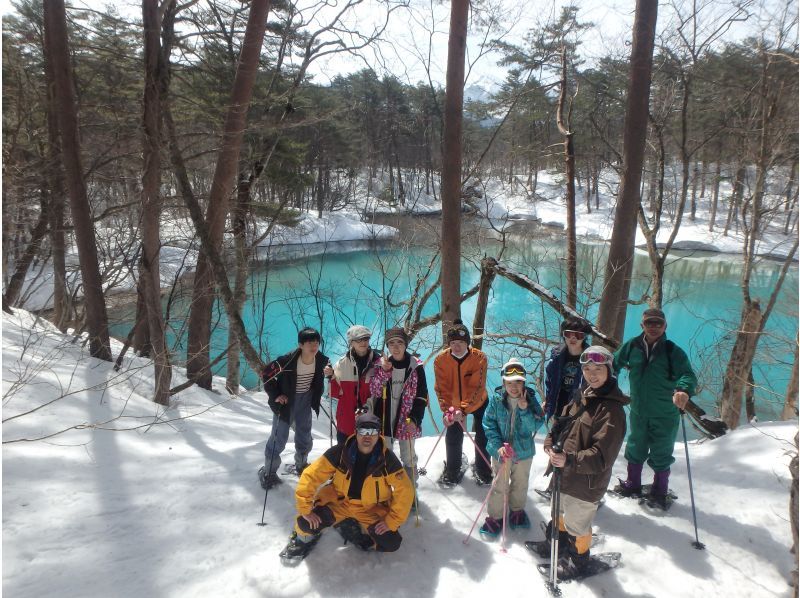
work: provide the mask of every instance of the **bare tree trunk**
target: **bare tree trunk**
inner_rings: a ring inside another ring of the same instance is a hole
[[[570,123],[566,121],[564,114],[567,98],[567,71],[566,46],[561,47],[561,71],[560,92],[557,113],[557,124],[559,131],[564,137],[566,189],[566,200],[567,224],[566,228],[567,244],[566,269],[567,279],[567,305],[573,309],[577,306],[577,278],[575,196],[575,158],[573,142],[573,135],[569,129]]]
[[[63,0],[52,0],[44,3],[44,23],[49,32],[47,38],[49,43],[48,52],[52,58],[56,102],[58,108],[57,115],[62,142],[62,156],[70,201],[73,225],[79,258],[86,311],[91,315],[87,323],[89,338],[90,354],[94,357],[108,361],[112,359],[108,329],[108,319],[103,295],[102,282],[97,255],[96,242],[81,162],[77,113],[75,103],[67,33],[65,4]]]
[[[485,320],[491,286],[496,275],[494,267],[497,263],[494,258],[483,258],[481,265],[481,276],[480,280],[473,324],[472,346],[480,350],[483,344],[485,328]]]
[[[757,300],[743,307],[740,327],[736,334],[736,338],[726,370],[723,382],[723,387],[720,399],[720,417],[731,430],[738,426],[741,414],[743,391],[756,348],[758,333],[761,322],[761,307]]]
[[[797,339],[795,343],[793,365],[786,393],[785,401],[781,416],[781,420],[796,420],[798,416],[798,409],[797,405],[798,397],[798,377],[800,373],[798,369],[798,348],[800,345],[800,339]]]
[[[222,143],[213,178],[205,219],[213,249],[221,252],[224,228],[228,209],[228,198],[234,186],[242,140],[246,124],[246,118],[256,77],[270,0],[252,0],[244,40],[237,68],[224,128]],[[215,295],[212,268],[205,251],[200,254],[196,269],[192,301],[189,317],[187,363],[187,375],[195,379],[200,387],[211,388],[211,372],[209,366],[212,308]]]
[[[794,453],[789,465],[790,472],[792,479],[790,490],[790,494],[789,517],[793,543],[790,552],[796,555],[798,542],[798,514],[800,510],[798,502],[798,469],[798,433],[794,438]],[[793,594],[794,598],[798,598],[798,591],[800,588],[800,582],[797,567],[792,572],[792,579],[791,584],[794,588]]]
[[[461,194],[463,97],[466,41],[469,4],[468,0],[452,0],[451,7],[446,83],[443,150],[442,183],[441,282],[442,292],[441,324],[444,332],[451,327],[454,320],[460,318],[460,269],[461,247]]]
[[[237,199],[231,212],[236,260],[236,270],[233,294],[233,299],[237,310],[240,314],[246,300],[246,287],[249,257],[246,236],[246,210],[250,198],[251,188],[248,180],[240,180],[237,192]],[[233,327],[229,325],[228,338],[228,346],[226,388],[230,394],[238,394],[240,382],[240,345],[237,334]]]
[[[712,195],[711,212],[709,220],[709,232],[713,232],[718,206],[718,201],[721,176],[721,156],[718,154],[716,163],[713,187]]]
[[[150,332],[147,314],[146,295],[144,277],[140,275],[137,287],[137,301],[135,322],[142,324],[138,324],[133,328],[132,345],[134,350],[140,357],[149,357],[152,353],[152,347],[150,341]]]
[[[726,223],[723,233],[724,236],[727,236],[732,223],[736,222],[738,218],[738,209],[743,196],[744,180],[746,173],[745,165],[741,162],[736,170]]]
[[[751,364],[748,374],[747,382],[745,388],[745,410],[747,422],[752,422],[756,420],[755,397],[754,398],[755,387],[755,383]]]
[[[640,204],[639,193],[646,140],[653,50],[658,7],[657,0],[637,0],[633,36],[630,72],[623,141],[623,166],[615,219],[605,271],[604,285],[598,318],[598,327],[619,339],[623,334],[631,276],[637,223],[637,214]]]
[[[3,310],[10,312],[19,298],[27,272],[34,258],[38,253],[48,228],[48,209],[46,196],[47,190],[42,188],[41,204],[39,217],[36,224],[31,232],[30,240],[17,263],[15,270],[9,281],[2,299]]]
[[[53,321],[59,330],[66,332],[70,312],[66,284],[66,259],[64,225],[64,205],[65,195],[61,153],[61,144],[58,127],[54,77],[52,59],[46,50],[50,45],[48,40],[50,33],[45,27],[44,58],[45,79],[47,84],[47,122],[48,132],[47,165],[46,174],[50,190],[48,202],[48,227],[52,255],[53,277]]]
[[[694,167],[692,171],[691,196],[691,211],[690,216],[692,221],[696,220],[697,201],[697,197],[698,185],[700,177],[700,173],[698,165],[696,161],[694,163]]]
[[[145,82],[143,108],[143,147],[144,169],[142,180],[142,207],[141,218],[142,252],[140,263],[140,277],[144,282],[143,287],[150,341],[153,353],[155,380],[154,401],[159,404],[169,405],[169,392],[171,384],[171,370],[169,350],[166,343],[165,326],[161,308],[160,285],[160,222],[161,202],[160,193],[161,171],[160,155],[161,139],[161,116],[160,79],[161,74],[159,0],[142,0],[144,40],[144,76]]]

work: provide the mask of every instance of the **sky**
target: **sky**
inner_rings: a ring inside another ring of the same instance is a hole
[[[326,84],[335,76],[371,67],[380,72],[388,71],[407,83],[429,82],[444,86],[446,70],[450,2],[443,0],[362,0],[344,19],[345,28],[368,34],[385,21],[387,3],[394,6],[378,45],[359,51],[357,55],[340,53],[318,59],[308,70],[316,82]],[[507,69],[497,64],[502,55],[496,52],[482,52],[486,40],[500,39],[513,44],[520,43],[527,32],[556,19],[562,7],[570,3],[563,0],[484,0],[472,4],[484,6],[472,12],[467,47],[467,87],[474,84],[491,91],[506,77]],[[595,24],[581,34],[580,59],[589,66],[602,56],[613,53],[623,58],[629,55],[635,2],[628,0],[577,0],[579,21]],[[765,21],[787,4],[778,0],[745,0],[753,17],[745,23],[736,24],[720,39],[725,40],[739,39],[766,27]],[[687,0],[660,2],[657,32],[661,40],[671,39],[677,29],[675,5],[690,4]],[[330,5],[321,7],[318,0],[297,0],[296,4],[309,22],[323,23],[345,3],[324,0]],[[714,0],[702,0],[696,3],[700,8],[700,23],[708,30],[718,27],[727,4]],[[133,19],[140,16],[140,4],[134,0],[119,0],[101,3],[94,0],[71,0],[70,6],[95,8],[112,3],[120,13]],[[493,17],[496,25],[489,35],[477,22]],[[0,0],[0,10],[4,15],[12,10],[11,0]],[[792,13],[797,11],[796,0],[789,0]],[[397,7],[401,1],[407,2],[409,6]]]

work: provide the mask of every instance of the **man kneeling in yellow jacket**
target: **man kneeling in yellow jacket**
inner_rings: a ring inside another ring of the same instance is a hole
[[[397,551],[403,539],[397,529],[407,520],[413,500],[414,488],[399,459],[387,446],[380,434],[380,420],[370,412],[359,415],[356,419],[356,434],[348,438],[345,443],[332,447],[303,471],[296,490],[297,516],[293,536],[281,556],[289,558],[303,558],[318,539],[322,529],[337,525],[345,538],[355,541],[361,548],[387,552]],[[361,529],[353,530],[357,521]]]

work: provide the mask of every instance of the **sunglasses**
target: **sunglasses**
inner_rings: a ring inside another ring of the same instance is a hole
[[[507,376],[517,375],[521,376],[525,376],[525,372],[523,369],[516,367],[511,367],[505,370],[504,375]]]
[[[612,362],[613,358],[603,353],[597,352],[587,352],[589,351],[583,353],[580,357],[580,363],[584,365],[591,363],[599,365],[607,365]]]
[[[563,334],[564,338],[575,338],[573,339],[581,340],[585,338],[585,333],[583,332],[569,330],[565,330]]]
[[[371,337],[361,337],[363,338],[354,339],[353,343],[354,342],[359,343],[365,342],[369,342]]]
[[[654,319],[652,320],[647,320],[642,323],[646,326],[659,327],[665,326],[665,322],[661,320]]]
[[[363,436],[375,436],[379,435],[379,430],[375,428],[358,428],[357,430],[357,434]]]

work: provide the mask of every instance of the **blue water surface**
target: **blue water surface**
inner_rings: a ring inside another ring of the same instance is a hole
[[[428,270],[433,253],[422,246],[402,247],[378,246],[349,253],[336,253],[333,246],[325,254],[255,267],[248,282],[248,300],[243,315],[251,340],[267,361],[296,347],[296,331],[307,324],[323,331],[323,351],[334,361],[346,350],[345,330],[355,322],[374,329],[373,346],[380,347],[384,330],[403,321],[408,307],[400,303],[409,297],[420,275]],[[715,404],[742,305],[740,257],[703,253],[672,255],[666,273],[664,308],[668,318],[668,336],[688,352],[700,380],[699,402],[709,413],[716,414]],[[559,317],[532,294],[500,276],[494,280],[486,321],[487,338],[483,348],[489,359],[488,391],[500,384],[500,366],[511,356],[519,357],[532,373],[531,384],[539,386],[544,356],[551,348],[529,340],[537,349],[521,348],[519,334],[557,340]],[[792,267],[761,341],[754,370],[757,412],[760,420],[776,419],[781,410],[790,373],[797,330],[798,268]],[[509,235],[501,261],[561,296],[563,285],[563,244],[556,240],[534,241],[523,235]],[[594,319],[606,255],[605,244],[579,244],[580,310]],[[439,325],[426,328],[409,345],[426,363],[433,415],[440,430],[440,413],[433,391],[433,359],[439,347],[441,331]],[[175,363],[185,361],[185,325],[191,293],[187,291],[170,299],[170,341],[176,349]],[[779,275],[780,262],[760,261],[751,280],[752,293],[766,301]],[[637,251],[630,297],[639,298],[647,292],[650,264],[645,253]],[[212,358],[227,347],[227,323],[219,305],[212,341]],[[478,258],[466,258],[462,265],[462,291],[470,288],[479,281]],[[639,320],[646,304],[629,306],[625,329],[626,339],[640,332]],[[112,335],[125,337],[133,319],[130,309],[117,312]],[[242,361],[242,384],[250,389],[258,384],[258,377]],[[440,306],[438,289],[422,311],[422,317],[437,314]],[[470,326],[477,300],[474,296],[462,305],[463,320]],[[430,417],[423,422],[426,435],[438,433]],[[492,256],[499,246],[490,243],[479,250]],[[215,373],[225,375],[225,360],[216,367]],[[620,385],[627,390],[627,380],[624,373]]]

